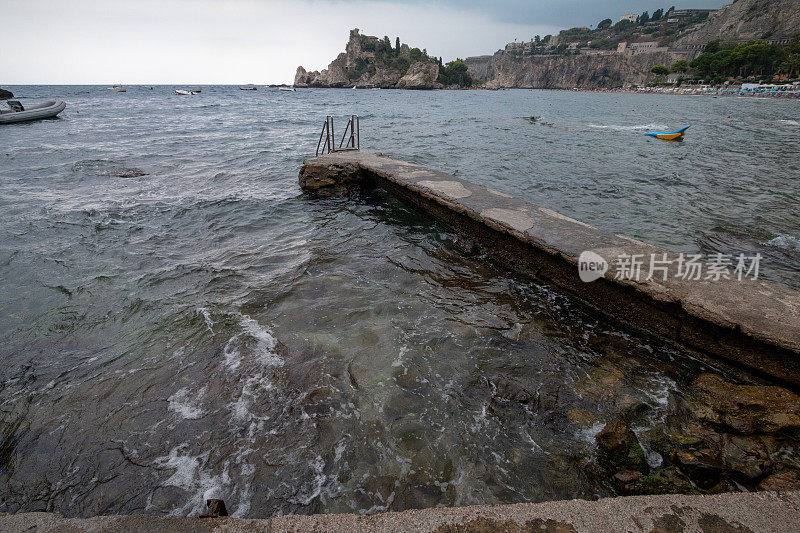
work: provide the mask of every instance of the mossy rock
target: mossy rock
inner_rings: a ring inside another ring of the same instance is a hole
[[[706,492],[695,487],[688,481],[677,479],[672,479],[656,475],[648,475],[640,479],[635,485],[632,493],[641,495],[664,494],[685,494],[696,495],[705,494]]]
[[[612,471],[627,470],[633,470],[648,473],[649,467],[644,452],[636,436],[627,424],[622,420],[618,419],[606,425],[596,437],[596,441],[599,447],[599,459],[602,465]]]

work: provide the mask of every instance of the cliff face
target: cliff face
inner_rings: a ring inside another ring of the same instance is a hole
[[[433,89],[442,87],[437,81],[439,70],[438,63],[427,57],[418,57],[406,44],[394,49],[376,37],[360,35],[359,30],[355,29],[350,31],[350,37],[345,50],[325,70],[308,72],[301,66],[297,69],[294,83],[295,87],[330,87],[337,88],[346,87],[373,88]]]
[[[679,39],[677,43],[705,43],[713,40],[732,41],[742,41],[754,39],[785,37],[789,39],[800,32],[800,0],[739,0],[712,14],[706,22],[694,31],[688,33]]]
[[[641,85],[653,79],[650,69],[657,64],[670,65],[685,56],[670,52],[653,52],[649,53],[600,55],[544,56],[515,57],[508,54],[499,54],[489,57],[470,58],[466,60],[470,73],[474,78],[484,82],[487,88],[530,88],[555,89],[579,87],[586,88],[603,88],[620,87],[626,84],[636,84]]]
[[[642,52],[601,55],[563,55],[518,57],[505,53],[470,58],[466,60],[471,75],[489,88],[517,87],[532,88],[606,88],[623,86],[627,84],[641,85],[655,79],[649,70],[656,64],[671,65],[679,59],[691,59],[699,52],[697,46],[687,48],[686,44],[705,44],[712,40],[739,41],[754,39],[788,39],[800,33],[800,0],[739,0],[712,14],[704,23],[679,38],[669,51]]]

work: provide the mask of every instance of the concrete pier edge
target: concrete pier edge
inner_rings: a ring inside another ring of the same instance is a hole
[[[800,292],[760,280],[686,280],[676,277],[676,262],[669,269],[667,279],[615,279],[615,271],[611,268],[597,281],[586,283],[578,275],[578,256],[585,251],[594,251],[610,264],[621,254],[642,255],[642,272],[648,273],[652,256],[676,260],[678,255],[662,248],[602,230],[585,223],[463,179],[418,165],[392,159],[374,152],[350,151],[323,155],[305,161],[299,175],[300,186],[306,190],[351,184],[366,184],[380,186],[412,206],[446,223],[466,235],[512,270],[548,281],[594,310],[629,328],[671,340],[710,356],[741,367],[795,389],[800,388]]]
[[[0,514],[0,530],[10,533],[35,532],[80,532],[157,531],[166,533],[179,532],[266,532],[275,533],[304,532],[376,532],[387,533],[412,531],[421,533],[492,532],[592,533],[647,532],[746,532],[795,533],[800,525],[800,491],[786,492],[730,493],[702,496],[668,495],[607,498],[594,501],[570,500],[533,503],[437,508],[380,513],[371,515],[349,514],[288,515],[262,519],[167,517],[144,515],[117,515],[86,518],[65,518],[53,513]]]

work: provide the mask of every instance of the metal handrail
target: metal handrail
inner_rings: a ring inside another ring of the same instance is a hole
[[[330,116],[327,116],[322,129],[316,150],[315,156],[320,156],[320,147],[322,144],[322,140],[326,133],[330,132],[329,131],[328,127]],[[322,154],[326,153],[325,150],[326,146],[322,145]],[[329,133],[326,137],[326,145],[328,145],[329,137]]]
[[[342,146],[352,123],[352,117],[348,122],[344,131],[342,139],[340,141],[339,145],[339,149],[342,149]],[[348,144],[344,147],[346,148],[349,147],[352,139],[352,134],[351,136],[351,140],[348,140]]]
[[[339,149],[352,150],[360,150],[360,121],[358,115],[351,115],[342,138],[339,145]],[[345,146],[344,142],[347,137],[347,132],[350,131],[350,138]]]
[[[332,116],[326,116],[316,150],[316,156],[323,154],[347,150],[360,150],[360,118],[356,115],[351,115],[337,149],[335,142],[334,122]],[[344,143],[347,138],[347,144]],[[323,137],[325,140],[323,144]]]

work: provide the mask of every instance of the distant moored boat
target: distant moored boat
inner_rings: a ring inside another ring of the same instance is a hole
[[[282,91],[286,91],[293,92],[297,90],[293,87],[279,87],[279,90]]]
[[[5,124],[29,121],[55,117],[66,108],[65,102],[58,100],[50,100],[24,107],[19,101],[13,100],[8,100],[9,109],[0,109],[0,124]]]
[[[250,84],[251,85],[240,85],[239,88],[241,90],[256,91],[257,89],[258,88],[254,85]]]
[[[106,88],[111,91],[118,92],[126,92],[126,88],[122,86],[116,85],[114,85],[111,87]]]
[[[198,90],[193,90],[175,89],[174,92],[179,95],[196,95],[200,93],[202,91]]]

